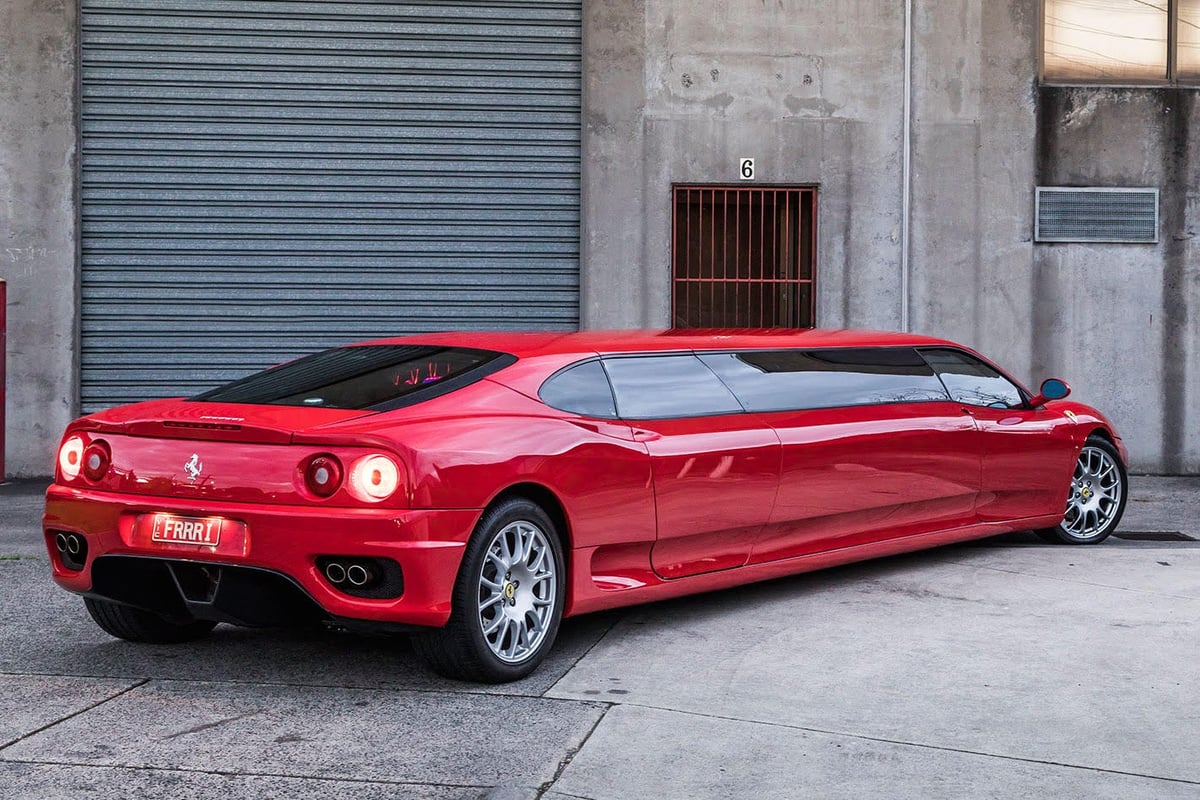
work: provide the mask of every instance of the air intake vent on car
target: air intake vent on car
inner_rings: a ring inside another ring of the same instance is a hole
[[[1036,187],[1035,238],[1036,242],[1099,242],[1156,243],[1158,239],[1158,189],[1146,188]]]

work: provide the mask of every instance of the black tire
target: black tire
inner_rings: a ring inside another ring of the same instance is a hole
[[[540,506],[523,498],[510,498],[499,503],[484,513],[467,545],[453,592],[451,615],[446,627],[413,636],[414,648],[435,672],[451,679],[487,683],[505,683],[525,677],[535,670],[552,647],[560,625],[565,597],[565,576],[562,537],[551,519]],[[553,575],[530,576],[525,591],[518,596],[509,575],[528,565],[513,564],[512,571],[503,577],[503,590],[489,589],[489,573],[499,569],[495,559],[489,559],[489,550],[498,546],[501,537],[520,536],[523,529],[540,531],[541,539],[530,537],[541,556],[534,570],[549,558]],[[527,652],[516,653],[520,638],[515,630],[508,639],[509,623],[499,618],[505,615],[518,615],[523,633],[533,613],[533,624],[541,623]],[[498,642],[490,643],[485,631],[485,614],[494,614],[494,623],[504,625]],[[495,653],[494,646],[502,650],[505,640],[511,643],[513,655],[506,659]],[[491,592],[495,606],[486,611],[481,608],[481,598]],[[545,613],[527,607],[527,603],[540,603]],[[551,597],[529,597],[539,591]]]
[[[1067,504],[1067,515],[1057,527],[1034,531],[1037,535],[1046,541],[1055,544],[1082,545],[1098,544],[1108,538],[1120,522],[1128,499],[1128,476],[1118,450],[1110,441],[1098,435],[1091,435],[1086,441],[1073,472]],[[1097,521],[1095,526],[1088,525],[1089,517],[1081,517],[1078,508],[1091,506]],[[1104,483],[1095,475],[1096,471],[1113,478],[1112,484]],[[1103,465],[1100,469],[1088,466],[1089,461]],[[1095,495],[1097,491],[1103,492],[1104,496]],[[1107,497],[1115,493],[1115,498]]]
[[[112,636],[134,642],[161,644],[172,644],[193,641],[208,635],[215,626],[214,622],[198,620],[186,623],[176,623],[148,611],[97,598],[85,597],[84,602],[89,613],[97,625]]]

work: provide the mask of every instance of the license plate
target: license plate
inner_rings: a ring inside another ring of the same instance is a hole
[[[196,518],[164,514],[154,514],[152,520],[151,539],[155,542],[195,545],[213,547],[219,545],[224,519],[217,517]]]

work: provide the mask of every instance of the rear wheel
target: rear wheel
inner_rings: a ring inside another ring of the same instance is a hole
[[[1057,527],[1037,531],[1038,535],[1050,542],[1066,544],[1096,544],[1107,538],[1117,526],[1123,513],[1127,499],[1128,483],[1127,473],[1115,446],[1101,436],[1090,436],[1081,451],[1072,476],[1065,517]]]
[[[114,637],[136,642],[164,644],[188,642],[204,637],[216,626],[214,622],[198,620],[186,623],[176,623],[147,611],[97,598],[85,597],[84,602],[89,613],[98,626]]]
[[[560,624],[564,602],[564,564],[560,539],[552,521],[541,507],[521,497],[503,501],[485,513],[468,544],[453,595],[451,618],[444,628],[414,636],[414,647],[435,671],[450,678],[491,683],[501,683],[525,677],[538,666],[552,646]]]

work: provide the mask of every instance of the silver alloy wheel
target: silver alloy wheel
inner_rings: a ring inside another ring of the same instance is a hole
[[[1121,472],[1114,458],[1106,450],[1088,444],[1082,450],[1073,475],[1065,518],[1061,524],[1061,529],[1076,539],[1089,539],[1104,534],[1121,507],[1124,488]]]
[[[550,626],[557,597],[556,559],[546,533],[530,521],[517,521],[508,525],[496,534],[487,546],[478,584],[478,619],[484,639],[494,655],[506,663],[515,664],[526,660],[538,651]]]

